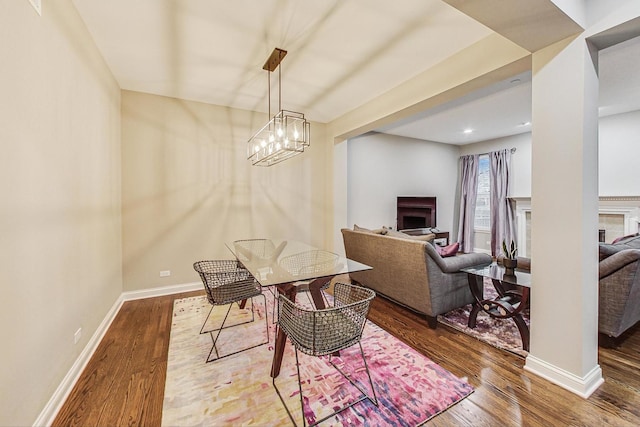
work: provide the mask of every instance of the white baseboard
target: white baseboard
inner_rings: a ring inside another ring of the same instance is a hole
[[[34,427],[47,426],[51,425],[85,368],[110,326],[125,301],[161,296],[190,291],[203,289],[201,281],[191,283],[154,288],[136,291],[123,292],[117,299],[103,320],[62,381],[33,424]]]
[[[172,285],[162,287],[158,287],[140,290],[123,292],[122,297],[124,301],[129,301],[134,300],[168,295],[185,292],[200,290],[204,290],[202,282],[198,281],[184,284]]]
[[[541,377],[559,386],[584,398],[588,398],[604,381],[601,368],[598,364],[588,373],[583,378],[548,363],[532,355],[528,355],[524,367],[525,370]]]
[[[50,426],[76,383],[105,334],[122,305],[124,301],[121,294],[115,302],[72,366],[34,423],[33,426]]]

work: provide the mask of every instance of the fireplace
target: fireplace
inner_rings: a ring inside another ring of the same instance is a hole
[[[397,230],[420,228],[429,228],[436,227],[436,197],[415,197],[401,196],[397,198]]]

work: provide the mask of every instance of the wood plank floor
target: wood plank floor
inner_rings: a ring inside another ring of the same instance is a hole
[[[427,423],[435,426],[640,426],[640,328],[635,328],[618,349],[600,349],[599,356],[605,382],[589,399],[583,399],[523,370],[524,359],[493,348],[459,332],[440,325],[436,330],[429,329],[423,318],[378,296],[372,305],[369,318],[459,377],[466,377],[476,390],[469,397]],[[160,426],[173,300],[203,293],[203,291],[125,302],[55,420],[53,426]]]

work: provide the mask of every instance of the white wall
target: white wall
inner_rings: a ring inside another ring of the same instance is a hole
[[[599,118],[599,193],[600,197],[609,196],[640,196],[640,182],[637,177],[637,161],[640,157],[640,111],[636,111]],[[512,166],[511,197],[531,197],[531,132],[522,134],[460,146],[460,155],[484,153],[501,149],[516,147],[516,152],[512,154]]]
[[[122,291],[121,248],[120,89],[99,53],[77,12],[70,1],[43,2],[41,17],[27,1],[0,1],[0,139],[3,149],[0,159],[0,260],[0,291],[2,306],[0,313],[0,426],[26,426],[35,422]],[[81,339],[75,345],[74,334],[81,327]]]
[[[628,113],[600,118],[599,123],[599,196],[640,196],[640,180],[638,176],[638,159],[640,159],[640,110]]]
[[[459,156],[458,147],[444,144],[385,134],[371,133],[348,140],[348,226],[352,227],[354,223],[367,228],[376,228],[384,226],[396,228],[396,202],[398,196],[437,196],[437,227],[442,230],[452,231]]]
[[[382,134],[371,133],[348,141],[348,226],[358,225],[372,228],[395,225],[395,197],[400,194],[411,195],[431,195],[430,191],[438,194],[438,226],[451,232],[454,241],[457,225],[455,221],[455,199],[444,192],[456,190],[455,184],[450,190],[446,178],[457,180],[457,157],[470,154],[479,154],[504,149],[516,148],[516,152],[512,154],[511,198],[531,198],[531,132],[459,146],[446,146],[438,143]],[[640,196],[640,183],[636,176],[637,160],[640,156],[640,111],[604,117],[599,119],[599,196]],[[486,235],[479,233],[476,237],[476,249],[480,251],[489,248]],[[424,158],[436,159],[428,168],[424,167]]]

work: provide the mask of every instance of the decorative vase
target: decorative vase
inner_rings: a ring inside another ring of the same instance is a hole
[[[503,258],[502,263],[505,269],[505,271],[504,275],[508,275],[511,276],[515,275],[515,270],[517,267],[517,259],[505,258]]]

